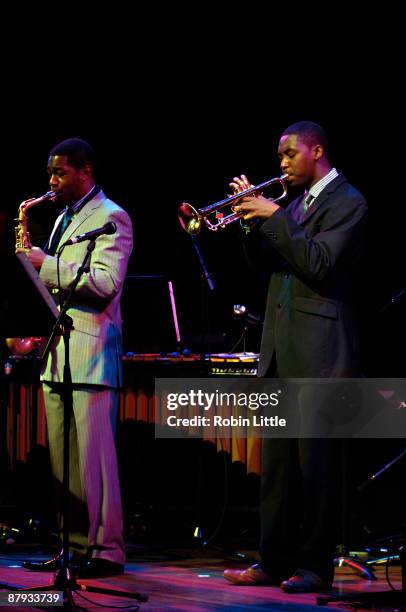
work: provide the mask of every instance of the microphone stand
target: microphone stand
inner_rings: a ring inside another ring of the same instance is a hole
[[[202,315],[202,331],[203,329],[201,345],[202,344],[200,353],[203,362],[205,358],[205,348],[209,348],[204,346],[207,341],[207,335],[209,332],[209,322],[208,324],[209,312],[208,295],[203,286],[203,280],[205,280],[211,293],[215,291],[215,284],[212,276],[208,269],[200,246],[198,237],[194,235],[190,235],[192,244],[198,258],[201,270],[201,278],[202,282],[201,287]]]
[[[208,287],[212,292],[215,288],[215,286],[213,278],[211,274],[208,270],[205,261],[199,244],[198,239],[195,235],[191,235],[192,244],[198,257],[202,272],[202,276],[207,282]]]
[[[203,466],[201,456],[199,463],[198,488],[198,511],[197,524],[194,528],[194,537],[202,542],[202,543],[198,550],[202,549],[208,545],[213,536],[210,536],[207,540],[203,538],[203,529],[201,526],[202,521],[200,516],[201,512],[201,499],[202,495],[201,491],[203,476]],[[201,269],[201,278],[206,280],[209,291],[215,291],[215,284],[212,276],[208,269],[201,249],[199,243],[198,236],[191,234],[192,243],[198,258]],[[256,559],[250,557],[238,551],[226,551],[222,548],[211,545],[212,548],[224,552],[229,556],[252,563],[256,562]],[[207,302],[202,286],[203,317],[204,323],[203,327],[207,327]],[[205,358],[204,351],[202,351],[201,358],[203,361]]]
[[[87,269],[87,265],[95,246],[97,236],[89,241],[84,259],[77,272],[75,279],[71,284],[65,301],[61,307],[60,314],[54,325],[50,336],[41,358],[41,367],[45,364],[53,339],[62,332],[65,350],[65,360],[63,372],[63,394],[64,412],[63,457],[64,465],[63,469],[62,498],[63,534],[62,543],[61,566],[54,578],[54,583],[50,585],[20,589],[25,592],[38,591],[61,591],[63,595],[63,606],[72,610],[83,610],[83,608],[76,606],[73,600],[73,592],[78,591],[93,592],[130,598],[142,602],[147,601],[149,596],[141,593],[102,588],[89,585],[82,585],[77,583],[69,561],[69,466],[70,454],[69,441],[70,419],[73,409],[73,390],[71,374],[69,344],[71,331],[73,327],[72,318],[66,314],[71,304],[77,286],[82,275]],[[57,256],[59,258],[66,244],[63,244],[58,251]],[[15,587],[0,585],[3,588],[15,589]]]

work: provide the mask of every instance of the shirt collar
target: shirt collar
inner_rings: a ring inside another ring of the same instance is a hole
[[[73,214],[78,212],[85,201],[88,201],[92,198],[88,197],[93,193],[91,192],[95,191],[94,196],[99,190],[96,185],[95,184],[85,195],[72,205],[70,206],[69,207]]]
[[[310,190],[305,192],[305,196],[311,194],[315,199],[331,181],[337,177],[339,173],[336,168],[332,168],[329,172],[310,188]]]

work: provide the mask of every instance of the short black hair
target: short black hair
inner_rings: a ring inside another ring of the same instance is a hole
[[[79,138],[69,138],[55,145],[49,153],[49,157],[57,155],[66,156],[69,165],[77,169],[83,168],[86,165],[90,165],[94,169],[96,165],[96,155],[94,150],[88,142]]]
[[[328,147],[328,139],[325,131],[319,124],[309,121],[300,121],[288,126],[284,131],[282,135],[298,135],[301,141],[305,143],[309,147],[317,145],[322,145],[326,154]]]

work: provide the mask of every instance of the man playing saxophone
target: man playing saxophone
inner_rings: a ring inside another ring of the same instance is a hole
[[[97,239],[88,265],[77,286],[68,314],[74,320],[70,343],[70,359],[73,387],[73,411],[70,427],[70,544],[79,577],[92,578],[119,574],[124,571],[125,553],[122,531],[122,513],[114,435],[121,381],[121,323],[120,300],[129,257],[132,249],[132,226],[128,214],[105,195],[95,180],[95,152],[85,140],[74,138],[59,142],[49,153],[48,164],[49,185],[56,203],[66,208],[58,218],[44,250],[29,243],[19,245],[17,251],[23,251],[39,273],[39,277],[55,296],[63,295],[74,280],[85,255],[88,242],[84,241],[66,247],[59,258],[57,254],[60,245],[79,234],[87,233],[109,223],[116,224],[116,233],[102,235]],[[60,486],[63,474],[63,379],[64,353],[63,338],[59,337],[54,340],[41,376],[44,394],[51,461],[55,482]],[[54,571],[60,566],[60,554],[43,563],[25,562],[23,566],[34,571]]]

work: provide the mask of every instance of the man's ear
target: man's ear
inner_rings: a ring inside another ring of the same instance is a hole
[[[324,149],[322,145],[318,144],[313,147],[313,151],[314,159],[317,160],[324,156]]]
[[[94,176],[93,175],[93,169],[91,165],[89,164],[87,164],[81,168],[81,172],[82,176],[83,179]]]

